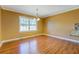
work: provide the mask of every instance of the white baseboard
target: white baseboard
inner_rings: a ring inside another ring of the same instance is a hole
[[[25,37],[17,38],[12,39],[4,40],[0,42],[0,47],[5,43],[14,41],[19,40],[26,38],[34,37],[39,36],[44,34],[38,34],[34,35]]]
[[[76,43],[79,43],[79,41],[74,39],[70,39],[65,37],[57,36],[47,34],[43,34],[47,36],[53,37],[64,40]]]
[[[60,39],[72,42],[79,43],[79,41],[74,39],[75,40],[63,37],[57,36],[46,34],[35,34],[37,35],[27,36],[29,37],[24,37],[12,39],[4,40],[5,41],[0,41],[0,47],[5,43],[14,41],[19,40],[26,38],[34,37],[42,35],[44,35],[57,38]]]

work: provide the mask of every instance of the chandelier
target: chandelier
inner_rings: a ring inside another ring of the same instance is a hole
[[[40,19],[38,13],[38,7],[36,10],[36,20],[39,21]]]

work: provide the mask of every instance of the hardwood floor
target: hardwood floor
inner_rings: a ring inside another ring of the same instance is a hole
[[[3,44],[3,45],[0,49],[0,54],[78,54],[79,52],[79,44],[74,43],[62,40],[54,38],[53,38],[46,36],[37,36],[39,37],[35,37],[21,40],[16,41]]]

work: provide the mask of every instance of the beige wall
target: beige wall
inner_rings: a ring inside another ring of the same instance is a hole
[[[71,31],[72,32],[74,24],[77,23],[79,23],[79,9],[78,9],[76,10],[75,10],[68,12],[60,14],[53,16],[48,17],[40,20],[38,23],[38,31],[32,32],[19,32],[19,16],[23,16],[32,17],[32,16],[22,14],[10,11],[5,10],[1,10],[1,14],[0,14],[2,17],[1,25],[2,31],[1,30],[2,34],[2,40],[6,40],[15,38],[20,37],[18,38],[28,36],[39,34],[40,34],[44,33],[49,34],[60,36],[70,35]],[[1,37],[1,32],[0,34],[0,39]]]
[[[68,12],[60,14],[53,16],[52,16],[45,18],[45,22],[44,20],[45,25],[43,26],[45,26],[44,29],[44,33],[54,35],[60,36],[64,36],[71,35],[69,34],[73,31],[73,27],[75,23],[79,23],[79,9],[75,10]]]
[[[43,30],[42,27],[43,26],[42,19],[39,21],[38,22],[38,31],[30,32],[19,32],[19,16],[24,16],[31,17],[33,16],[23,15],[25,14],[20,14],[18,13],[5,10],[2,10],[2,39],[4,40],[11,39],[19,37],[20,39],[20,37],[24,37],[33,35],[37,34],[41,34]]]
[[[0,41],[1,39],[1,7],[0,9]]]

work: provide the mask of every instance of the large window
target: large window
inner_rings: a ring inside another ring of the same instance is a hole
[[[20,16],[20,32],[32,31],[36,31],[37,29],[37,23],[36,19],[24,17],[25,16]]]

